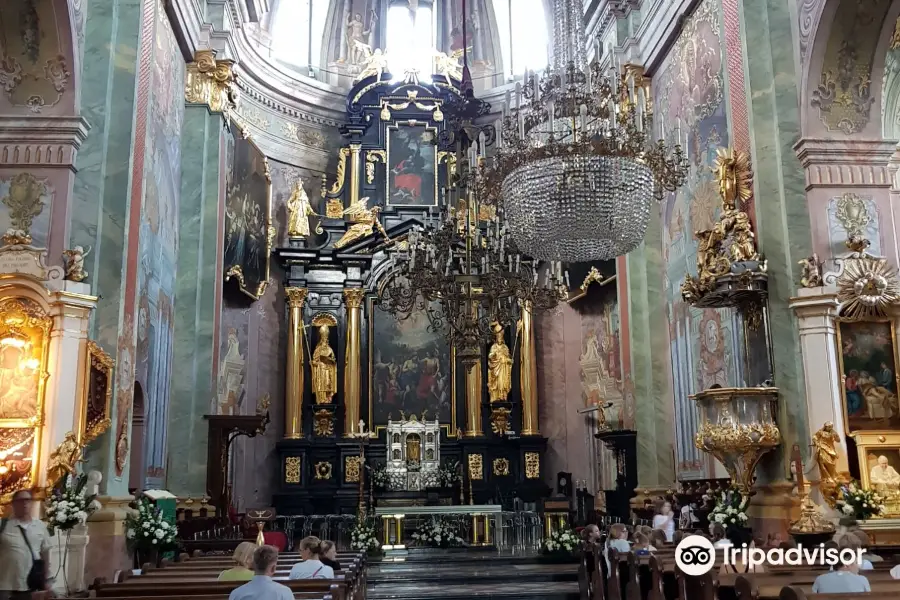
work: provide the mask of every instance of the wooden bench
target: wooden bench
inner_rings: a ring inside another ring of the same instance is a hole
[[[897,591],[876,591],[873,586],[873,591],[868,593],[821,594],[814,594],[800,587],[794,586],[787,586],[780,591],[779,600],[893,600],[897,598]]]

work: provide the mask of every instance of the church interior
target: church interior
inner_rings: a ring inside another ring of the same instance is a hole
[[[900,148],[900,0],[17,0],[0,5],[0,509],[12,516],[24,491],[34,500],[25,512],[49,525],[48,588],[59,597],[236,598],[272,546],[280,553],[270,575],[296,598],[347,600],[484,596],[592,600],[759,598],[895,598],[900,590]],[[716,549],[784,549],[807,545],[866,551],[853,572],[865,589],[835,587],[823,565],[785,566],[769,561],[734,570]],[[714,551],[706,572],[692,571],[679,543],[688,538]],[[296,575],[327,553],[330,577]],[[217,577],[235,563],[249,575],[240,582]]]

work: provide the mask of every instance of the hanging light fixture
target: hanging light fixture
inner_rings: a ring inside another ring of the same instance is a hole
[[[603,73],[596,59],[588,66],[581,0],[554,0],[554,42],[553,67],[542,74],[526,72],[524,84],[516,84],[515,97],[507,93],[497,151],[489,165],[485,179],[485,194],[489,201],[505,207],[513,240],[523,252],[538,259],[574,262],[611,259],[635,249],[643,240],[652,207],[667,191],[673,191],[684,183],[689,166],[680,144],[669,150],[663,141],[651,141],[652,107],[643,79],[628,69],[621,77],[615,64],[612,73]]]
[[[475,97],[465,50],[459,98],[444,107],[448,126],[442,134],[441,142],[454,147],[456,168],[444,193],[439,213],[426,212],[422,218],[423,224],[412,229],[404,240],[390,248],[391,274],[378,289],[380,308],[401,320],[418,311],[425,311],[432,329],[445,333],[464,365],[471,366],[480,358],[483,344],[493,338],[492,326],[495,322],[505,327],[511,324],[521,309],[542,310],[553,308],[567,296],[568,278],[560,261],[539,262],[522,253],[510,235],[511,231],[503,206],[488,206],[482,201],[486,186],[478,166],[484,162],[486,147],[494,137],[493,125],[476,125],[475,120],[489,112],[490,105]],[[462,33],[466,37],[464,17]]]

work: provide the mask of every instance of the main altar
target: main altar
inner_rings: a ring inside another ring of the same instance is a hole
[[[281,471],[273,505],[283,515],[355,513],[362,507],[493,504],[511,507],[514,500],[536,502],[550,493],[541,464],[547,441],[539,432],[534,322],[531,305],[521,303],[514,323],[493,327],[491,341],[462,356],[456,342],[436,331],[431,320],[434,308],[425,302],[404,318],[395,318],[380,306],[380,292],[398,275],[391,251],[409,248],[411,234],[449,206],[444,190],[452,183],[460,156],[451,131],[461,126],[455,111],[465,101],[456,70],[438,61],[439,73],[426,77],[412,70],[401,76],[388,73],[385,66],[364,70],[347,97],[343,145],[336,154],[335,181],[296,181],[288,203],[288,244],[273,251],[284,272],[283,288],[288,325],[283,438],[277,445]],[[472,216],[483,227],[490,214]]]

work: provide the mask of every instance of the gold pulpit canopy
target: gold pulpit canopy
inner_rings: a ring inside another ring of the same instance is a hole
[[[697,402],[701,412],[701,426],[695,437],[695,447],[712,455],[724,465],[732,479],[734,485],[745,495],[749,494],[756,466],[763,455],[781,443],[780,431],[774,417],[777,410],[778,389],[773,387],[758,387],[754,388],[709,388],[690,397]]]

